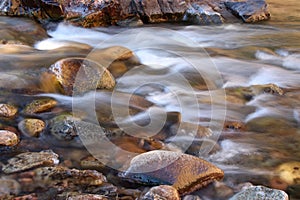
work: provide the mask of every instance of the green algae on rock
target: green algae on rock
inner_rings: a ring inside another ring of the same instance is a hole
[[[57,101],[53,100],[55,99],[47,98],[43,98],[45,99],[39,99],[35,100],[30,103],[26,105],[23,111],[26,114],[30,114],[28,115],[35,114],[36,114],[44,112],[49,110],[53,108],[57,105]]]
[[[168,151],[157,150],[144,153],[139,155],[135,157],[131,160],[130,165],[126,171],[119,173],[119,176],[130,182],[147,185],[158,185],[162,184],[167,185],[171,185],[178,190],[181,195],[193,192],[207,185],[215,180],[219,180],[223,178],[224,172],[212,164],[208,162],[197,157],[185,154],[174,152]]]

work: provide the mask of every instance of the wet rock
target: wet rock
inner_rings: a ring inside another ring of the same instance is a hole
[[[19,181],[23,188],[26,188],[26,191],[33,191],[37,188],[41,188],[45,189],[50,188],[56,188],[61,191],[85,191],[89,190],[89,187],[93,188],[94,187],[102,186],[106,182],[106,178],[100,173],[94,170],[84,170],[70,169],[63,167],[41,167],[29,172],[25,172],[20,175]]]
[[[124,172],[120,173],[119,176],[130,182],[147,185],[172,185],[181,195],[192,192],[200,188],[205,186],[213,181],[222,179],[223,175],[223,171],[218,168],[210,163],[199,158],[185,154],[174,152],[157,150],[141,154],[133,158],[130,163],[130,167]]]
[[[55,165],[59,163],[58,156],[59,155],[55,154],[52,150],[45,150],[47,151],[36,152],[32,152],[22,153],[10,159],[9,159],[7,164],[3,166],[2,170],[3,172],[8,174],[27,170],[38,167],[45,166],[51,166]]]
[[[178,192],[174,187],[166,185],[162,185],[154,187],[153,187],[140,199],[145,200],[154,200],[161,199],[176,200],[180,200],[180,197]]]
[[[0,130],[0,146],[14,146],[18,144],[19,140],[18,135],[13,132],[6,130]]]
[[[251,131],[253,131],[263,133],[281,134],[284,135],[291,135],[297,133],[297,127],[296,123],[294,123],[286,119],[278,117],[264,116],[266,117],[258,117],[251,120],[246,123],[246,130]]]
[[[245,199],[250,200],[265,199],[280,200],[287,200],[289,199],[287,194],[283,191],[269,188],[262,186],[254,186],[242,191],[230,198],[230,200],[243,200]]]
[[[101,89],[113,89],[115,85],[115,81],[114,78],[107,69],[104,68],[93,62],[78,58],[69,58],[63,59],[58,61],[49,68],[50,72],[52,72],[56,77],[56,78],[63,88],[66,95],[79,94],[90,90]]]
[[[225,183],[221,182],[216,182],[218,181],[214,182],[214,188],[215,194],[218,198],[219,199],[227,199],[233,195],[234,193],[233,189],[228,186]]]
[[[300,184],[300,162],[294,161],[292,162],[290,162],[284,163],[277,167],[277,168],[275,171],[278,176],[280,180],[289,185],[293,185]]]
[[[80,195],[70,196],[65,200],[108,200],[108,198],[102,195],[92,194],[82,194]]]
[[[15,116],[18,110],[19,109],[14,106],[9,104],[0,104],[0,117],[9,117],[7,118],[13,117]]]
[[[44,131],[46,124],[45,126],[45,122],[39,119],[23,119],[18,125],[19,130],[20,130],[24,135],[32,137],[37,137],[41,134],[40,133]]]
[[[38,196],[34,193],[32,194],[24,195],[22,196],[14,197],[14,200],[38,200]]]
[[[185,196],[184,196],[183,200],[200,200],[202,199],[198,196],[194,195],[187,195]]]
[[[236,1],[238,2],[233,1],[229,1],[225,2],[225,6],[235,15],[239,16],[244,22],[250,23],[264,20],[268,20],[270,18],[270,14],[267,7],[267,3],[263,0],[245,0],[241,1]]]
[[[36,114],[44,112],[49,110],[53,108],[57,105],[57,101],[54,100],[49,98],[44,98],[46,99],[40,99],[32,101],[32,102],[27,105],[26,106],[23,111],[26,114],[30,114],[28,115],[35,114]]]
[[[183,19],[183,21],[185,21],[192,24],[204,25],[217,24],[221,24],[223,23],[223,19],[220,13],[214,11],[210,6],[206,5],[198,5],[193,3],[185,12]]]
[[[16,180],[10,179],[0,179],[0,199],[4,199],[9,195],[18,195],[20,191],[20,189],[21,189],[19,184]]]

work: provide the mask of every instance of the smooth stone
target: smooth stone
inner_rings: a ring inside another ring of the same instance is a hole
[[[162,199],[175,200],[179,200],[181,199],[178,192],[174,187],[167,185],[162,185],[154,187],[153,187],[140,199],[143,200],[158,200]]]
[[[270,14],[265,0],[245,0],[241,1],[236,1],[238,2],[232,1],[228,1],[224,2],[226,7],[235,15],[240,17],[244,22],[251,23],[259,21],[266,20],[270,19]]]
[[[6,199],[6,196],[9,195],[18,195],[20,191],[21,190],[20,185],[16,180],[11,179],[1,178],[0,181],[0,199]]]
[[[300,162],[296,161],[294,161],[290,162],[284,163],[280,165],[276,168],[275,172],[279,177],[280,180],[288,184],[289,185],[295,185],[300,184]]]
[[[18,135],[13,132],[6,130],[0,130],[0,145],[3,146],[14,146],[18,144],[19,140]]]
[[[193,3],[192,3],[189,8],[185,11],[185,13],[182,20],[188,22],[192,24],[203,25],[217,24],[221,24],[223,23],[223,19],[220,13],[214,11],[210,6],[206,5],[200,5]]]
[[[18,110],[18,108],[12,105],[8,104],[0,104],[0,117],[8,117],[6,118],[14,117],[16,114]]]
[[[229,199],[230,200],[246,200],[244,199],[251,200],[263,200],[267,199],[278,200],[287,200],[289,199],[287,194],[284,191],[280,190],[273,189],[262,186],[254,186],[238,193]]]
[[[26,105],[23,111],[25,114],[29,114],[29,115],[33,114],[37,114],[40,113],[45,112],[53,108],[57,105],[57,101],[53,100],[55,99],[46,98],[45,99],[41,99],[35,100],[30,103]]]
[[[125,172],[119,173],[119,176],[130,182],[147,185],[172,185],[181,195],[189,193],[197,190],[203,187],[216,180],[222,179],[224,175],[223,171],[212,164],[206,161],[194,156],[189,155],[176,152],[157,150],[141,154],[135,157],[131,160],[129,168]]]
[[[19,121],[18,127],[19,129],[24,135],[32,137],[38,137],[42,131],[43,132],[45,130],[45,126],[46,126],[45,122],[39,119],[25,119],[20,122]]]
[[[7,164],[3,166],[2,171],[7,174],[19,172],[27,170],[38,167],[47,166],[51,166],[55,165],[59,163],[58,155],[51,150],[45,150],[47,151],[35,152],[28,152],[19,154],[12,158],[7,161],[8,162]]]
[[[111,73],[106,69],[97,63],[79,58],[67,58],[58,61],[51,66],[50,65],[49,71],[55,75],[57,80],[61,85],[63,89],[65,94],[70,96],[74,94],[74,95],[83,93],[91,90],[102,89],[106,89],[110,90],[114,88],[115,84],[115,80]]]

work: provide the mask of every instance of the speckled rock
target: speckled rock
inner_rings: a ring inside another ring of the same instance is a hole
[[[10,159],[9,159],[7,164],[3,166],[2,170],[3,172],[8,174],[27,170],[38,167],[45,166],[51,166],[55,165],[59,163],[58,156],[59,155],[55,154],[52,150],[45,150],[47,151],[36,152],[32,152],[22,153]]]
[[[145,153],[139,155],[135,157],[131,160],[129,168],[124,172],[120,173],[119,176],[130,182],[148,185],[172,185],[181,195],[189,193],[194,191],[205,186],[213,181],[222,179],[224,175],[223,171],[210,163],[197,157],[192,156],[185,154],[174,152],[168,151],[156,150]]]
[[[48,98],[44,98],[46,99],[38,99],[33,101],[27,105],[26,106],[23,111],[26,114],[35,114],[47,111],[53,108],[57,105],[57,102],[55,100]]]
[[[140,199],[145,200],[158,200],[162,199],[175,200],[180,200],[180,197],[178,192],[174,187],[166,185],[162,185],[154,187],[153,187]]]
[[[9,104],[0,104],[0,117],[8,117],[6,118],[14,117],[16,114],[18,110],[19,109],[14,106]]]
[[[83,192],[88,190],[89,187],[93,188],[101,186],[107,182],[105,176],[98,172],[94,170],[83,170],[71,169],[63,167],[42,167],[31,171],[22,173],[20,176],[19,181],[22,187],[29,191],[33,191],[38,188],[42,188],[45,189],[50,187],[53,188],[57,188],[58,190],[67,192],[70,191],[79,191]]]
[[[275,171],[277,175],[278,175],[280,180],[288,184],[289,185],[295,185],[300,184],[300,162],[294,161],[292,162],[290,162],[284,163],[278,166]]]
[[[34,137],[38,137],[41,132],[45,129],[45,122],[39,119],[23,119],[18,125],[19,130],[25,135],[27,136]]]
[[[0,130],[0,147],[1,145],[4,146],[14,146],[18,144],[19,140],[18,136],[13,132],[5,130]]]
[[[225,4],[227,8],[228,9],[235,15],[239,16],[244,22],[250,23],[264,20],[268,20],[270,17],[270,13],[268,10],[267,4],[265,0],[245,0],[241,1],[226,1]]]
[[[69,58],[63,59],[58,61],[49,68],[50,72],[52,72],[56,77],[56,78],[61,85],[66,95],[73,95],[80,94],[86,92],[90,90],[101,89],[113,89],[115,85],[115,81],[114,78],[108,70],[97,64],[93,62],[78,58]]]
[[[80,195],[70,196],[65,200],[108,200],[108,198],[102,195],[92,194],[82,194]]]
[[[242,191],[230,198],[230,200],[246,200],[244,199],[251,200],[268,200],[266,199],[275,200],[287,200],[289,199],[287,194],[283,191],[269,188],[262,186],[254,186]]]

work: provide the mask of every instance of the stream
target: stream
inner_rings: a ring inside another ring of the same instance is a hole
[[[154,137],[172,129],[172,115],[179,116],[180,129],[176,134],[162,140],[167,149],[188,153],[204,159],[214,164],[223,170],[225,175],[223,182],[227,189],[213,185],[193,193],[205,200],[216,199],[227,199],[226,192],[240,188],[249,183],[283,190],[287,192],[291,200],[300,199],[300,172],[290,172],[291,168],[295,169],[300,166],[300,2],[296,0],[268,0],[272,16],[271,20],[254,24],[235,23],[216,26],[189,26],[169,24],[147,25],[140,27],[106,27],[87,29],[73,26],[63,23],[50,27],[47,31],[48,37],[41,30],[33,32],[35,40],[31,40],[30,32],[20,36],[17,31],[32,25],[26,25],[27,21],[18,23],[18,19],[0,17],[1,30],[0,35],[6,39],[0,47],[1,72],[0,77],[1,101],[14,104],[21,110],[32,100],[48,97],[57,101],[57,107],[49,112],[38,114],[22,114],[13,120],[1,119],[1,126],[9,126],[17,128],[19,122],[28,117],[34,117],[47,121],[48,128],[53,117],[69,112],[77,112],[76,117],[95,123],[99,123],[105,128],[114,129],[116,124],[126,133],[137,138]],[[122,46],[132,51],[136,59],[132,67],[128,67],[124,70],[116,67],[116,85],[112,93],[95,89],[90,92],[72,97],[59,92],[43,74],[57,61],[64,58],[83,58],[94,61],[107,68],[114,60],[107,59],[99,51],[114,46]],[[71,143],[60,143],[45,134],[38,138],[25,136],[20,152],[27,148],[33,151],[46,149],[43,145],[49,147],[62,156],[63,160],[73,162],[70,166],[78,166],[79,159],[90,154],[82,146]],[[133,114],[128,111],[131,95],[140,97],[138,108],[147,111]],[[211,131],[208,136],[195,137],[195,133],[200,127]],[[134,147],[128,147],[123,156],[135,156],[137,152]],[[114,141],[113,148],[126,146],[126,139]],[[3,150],[2,162],[16,154]],[[110,111],[114,116],[114,123],[107,119]],[[283,165],[287,174],[283,175],[279,168]],[[97,154],[94,149],[86,147],[91,154]],[[296,178],[283,178],[294,173]],[[116,169],[115,163],[108,166]],[[170,127],[163,122],[171,123]],[[112,150],[106,150],[107,155]],[[154,104],[148,107],[147,103]]]

